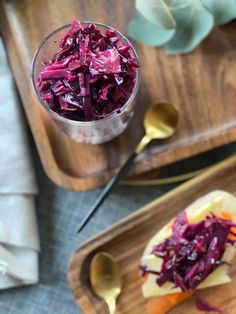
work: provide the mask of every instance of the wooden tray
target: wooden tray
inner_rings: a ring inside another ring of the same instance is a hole
[[[126,32],[128,22],[135,13],[134,0],[68,0],[42,1],[20,0],[1,0],[0,5],[0,17],[1,31],[4,37],[9,54],[9,58],[24,107],[37,147],[42,163],[47,174],[54,183],[66,188],[76,190],[86,190],[104,184],[122,163],[138,141],[142,134],[142,114],[147,104],[151,104],[162,99],[167,99],[175,103],[181,113],[181,120],[178,133],[170,140],[164,142],[154,143],[137,160],[130,174],[139,174],[236,140],[235,98],[236,92],[236,41],[235,30],[236,22],[214,30],[211,34],[193,53],[183,56],[167,57],[162,49],[155,49],[139,44],[135,44],[140,59],[142,71],[142,81],[138,100],[140,109],[135,119],[126,132],[118,138],[104,145],[82,145],[74,142],[65,136],[61,132],[51,121],[39,105],[31,86],[30,69],[33,54],[41,41],[48,33],[75,18],[82,20],[93,20],[112,25],[121,31]]]
[[[117,314],[146,314],[146,300],[141,296],[140,281],[138,273],[138,266],[143,250],[151,236],[152,236],[179,211],[183,209],[197,198],[215,189],[222,189],[236,195],[236,156],[235,156],[219,164],[206,173],[182,185],[149,204],[92,239],[76,252],[71,261],[68,272],[68,281],[77,302],[85,314],[107,313],[105,304],[94,295],[91,290],[88,277],[91,258],[99,251],[104,251],[108,252],[114,256],[120,266],[123,282],[123,288],[118,303],[118,310]],[[222,306],[228,310],[227,314],[235,314],[236,304],[235,292],[236,286],[236,264],[232,269],[232,275],[235,279],[229,284],[213,288],[205,289],[197,294],[217,306]],[[194,314],[200,313],[195,309],[194,297],[169,312],[171,314]]]

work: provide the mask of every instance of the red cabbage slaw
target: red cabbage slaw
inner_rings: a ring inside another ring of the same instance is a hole
[[[200,298],[197,298],[196,301],[196,307],[199,311],[215,313],[221,314],[225,314],[227,313],[224,309],[214,306],[210,304],[206,301]]]
[[[128,42],[124,43],[120,41],[120,36],[115,30],[108,28],[103,32],[97,28],[95,24],[88,24],[84,26],[76,20],[71,23],[71,27],[62,39],[58,50],[51,59],[44,62],[45,66],[37,78],[37,87],[41,98],[52,110],[61,116],[72,120],[83,121],[90,121],[102,119],[116,112],[119,114],[120,110],[132,94],[137,78],[137,69],[139,66],[131,46]]]
[[[162,267],[160,272],[155,272],[145,266],[146,265],[141,266],[142,274],[151,273],[157,276],[156,282],[160,287],[167,282],[171,282],[174,284],[174,288],[179,287],[182,291],[191,290],[195,290],[200,283],[211,273],[218,267],[223,264],[222,258],[227,246],[235,245],[236,239],[236,235],[233,230],[236,226],[232,221],[226,219],[222,219],[212,214],[208,216],[203,220],[195,224],[189,224],[186,213],[187,212],[183,211],[177,215],[172,227],[172,236],[168,238],[163,242],[157,245],[153,249],[152,254],[162,259]]]

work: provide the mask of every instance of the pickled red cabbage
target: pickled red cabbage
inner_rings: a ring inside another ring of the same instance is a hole
[[[231,221],[226,219],[222,219],[212,214],[196,224],[189,224],[186,213],[184,211],[177,215],[172,227],[172,236],[168,238],[163,242],[157,245],[153,249],[152,254],[162,259],[162,266],[160,272],[154,272],[143,264],[142,268],[142,274],[149,273],[155,274],[157,278],[156,281],[157,285],[161,286],[168,282],[172,282],[174,287],[179,287],[182,291],[191,290],[195,290],[200,283],[211,273],[218,267],[223,264],[222,258],[227,246],[235,245],[236,240],[235,229],[236,225]]]
[[[196,302],[196,306],[199,311],[215,313],[222,314],[227,314],[225,313],[227,312],[222,309],[214,306],[210,304],[204,300],[200,298],[197,298]]]
[[[61,40],[58,51],[55,53],[51,60],[45,60],[44,64],[45,66],[38,76],[37,85],[40,96],[44,102],[46,102],[51,109],[63,117],[73,120],[82,121],[90,121],[104,118],[115,112],[119,112],[122,107],[127,101],[132,93],[137,77],[137,69],[139,66],[129,43],[122,43],[116,30],[108,29],[102,33],[93,23],[83,27],[80,22],[75,20],[66,34]]]

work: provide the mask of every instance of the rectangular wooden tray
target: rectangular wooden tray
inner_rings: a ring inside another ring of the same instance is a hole
[[[89,268],[91,259],[98,251],[105,251],[110,253],[119,264],[121,271],[123,283],[123,289],[118,301],[118,309],[117,314],[145,314],[147,300],[142,297],[141,293],[138,267],[143,250],[151,236],[152,236],[179,211],[185,208],[197,198],[215,189],[221,189],[227,191],[236,195],[236,156],[234,156],[216,166],[204,174],[182,185],[149,204],[92,239],[81,247],[72,257],[68,272],[68,279],[70,287],[79,306],[85,314],[107,313],[105,304],[95,296],[91,290],[89,282]],[[202,297],[217,306],[221,306],[226,309],[228,314],[235,314],[236,304],[235,290],[236,288],[236,265],[230,270],[234,281],[227,285],[202,290],[196,294]],[[195,297],[193,297],[169,312],[172,314],[195,314],[200,313],[196,310],[195,303]]]
[[[164,142],[155,142],[138,158],[131,170],[130,175],[140,174],[213,148],[236,140],[235,98],[236,90],[236,49],[235,22],[223,27],[215,29],[201,45],[192,53],[186,55],[171,57],[166,56],[163,49],[157,49],[134,43],[140,59],[142,76],[141,86],[138,98],[139,107],[135,118],[126,132],[115,140],[103,145],[81,145],[67,138],[51,121],[39,105],[31,85],[30,71],[32,56],[39,44],[48,33],[76,18],[83,20],[93,20],[109,24],[126,33],[128,22],[135,13],[134,0],[98,0],[68,0],[42,1],[20,0],[1,0],[0,5],[0,16],[1,32],[4,37],[12,68],[24,107],[44,169],[52,181],[58,185],[73,190],[87,190],[104,184],[124,161],[135,146],[143,133],[142,122],[143,113],[147,105],[165,99],[172,101],[179,108],[181,116],[179,130],[173,138]]]

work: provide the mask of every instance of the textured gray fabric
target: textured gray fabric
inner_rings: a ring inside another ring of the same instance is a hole
[[[100,189],[87,192],[79,193],[64,190],[53,185],[44,174],[37,156],[33,143],[32,144],[40,193],[37,202],[37,211],[40,235],[41,246],[40,265],[40,284],[33,286],[1,291],[0,296],[0,314],[49,314],[53,313],[62,314],[71,314],[82,313],[78,308],[68,287],[66,278],[66,274],[68,262],[73,252],[80,247],[83,242],[87,240],[93,235],[152,200],[166,192],[175,186],[172,185],[160,187],[144,187],[140,188],[130,187],[117,187],[109,197],[86,228],[80,234],[76,234],[77,224],[85,212],[92,204],[98,195]],[[177,169],[183,170],[193,168],[194,163],[200,167],[225,157],[235,151],[236,145],[234,144],[203,156],[195,159],[174,166],[168,167],[168,171],[164,170],[163,174],[170,174]]]
[[[21,107],[19,103],[14,83],[7,60],[5,49],[2,40],[0,36],[0,114],[0,176],[0,194],[37,194],[37,188],[35,182],[35,175],[33,170],[29,148],[27,144],[27,138],[25,130],[24,118],[21,113]]]
[[[28,144],[25,119],[22,114],[21,105],[19,101],[11,71],[7,61],[7,56],[3,42],[0,36],[0,207],[1,211],[0,222],[0,290],[23,285],[37,283],[39,278],[38,265],[38,259],[39,243],[35,209],[35,200],[34,196],[37,192],[36,180],[30,153],[30,148]]]

